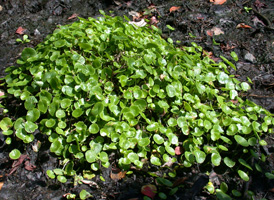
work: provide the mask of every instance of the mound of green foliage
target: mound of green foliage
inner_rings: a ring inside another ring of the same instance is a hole
[[[100,166],[109,167],[111,162],[118,160],[118,167],[127,170],[131,165],[141,169],[145,165],[163,166],[171,162],[182,167],[190,167],[196,163],[210,164],[234,169],[245,182],[249,180],[248,174],[253,168],[250,161],[252,158],[261,159],[256,152],[258,145],[267,145],[261,138],[265,133],[272,132],[274,120],[269,112],[252,102],[242,99],[239,94],[251,88],[247,82],[240,82],[227,72],[227,67],[236,67],[222,56],[224,62],[216,63],[207,57],[202,57],[202,48],[194,43],[191,47],[175,48],[170,37],[167,41],[161,38],[160,30],[153,26],[139,27],[130,24],[121,17],[111,17],[104,14],[105,17],[82,19],[70,25],[62,26],[35,48],[25,48],[18,62],[19,67],[12,66],[5,71],[9,74],[5,77],[7,92],[19,99],[27,113],[13,121],[8,117],[3,118],[0,125],[10,144],[13,134],[25,143],[30,143],[34,140],[37,129],[43,134],[47,135],[51,145],[49,149],[63,160],[63,169],[47,172],[50,177],[56,177],[62,182],[66,181],[66,176],[75,176],[78,172],[75,168],[80,164],[90,163],[90,170],[98,170]],[[14,160],[20,156],[20,152],[16,149],[9,154]],[[114,153],[115,159],[110,161],[109,156]],[[180,153],[176,152],[180,148]]]

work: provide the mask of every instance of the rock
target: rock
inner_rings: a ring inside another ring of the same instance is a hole
[[[248,61],[252,63],[255,63],[256,59],[254,55],[248,52],[248,53],[245,54],[244,58],[247,62]]]

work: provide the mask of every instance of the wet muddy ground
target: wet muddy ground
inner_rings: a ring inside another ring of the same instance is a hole
[[[83,18],[100,16],[99,10],[113,11],[113,15],[125,15],[132,19],[129,12],[134,10],[162,29],[164,38],[170,37],[175,41],[180,40],[182,45],[189,46],[193,41],[201,46],[216,60],[221,55],[232,60],[230,54],[232,50],[238,54],[237,71],[233,72],[241,81],[247,81],[247,77],[253,82],[252,88],[245,97],[274,113],[274,0],[228,0],[222,5],[216,5],[208,0],[133,0],[129,1],[117,0],[75,0],[0,0],[0,77],[5,76],[4,69],[9,66],[15,65],[16,60],[25,47],[34,47],[39,43],[59,25],[69,24],[78,19],[73,17],[73,13]],[[83,188],[92,194],[94,199],[143,199],[140,189],[143,185],[153,182],[153,178],[140,173],[135,174],[118,181],[111,179],[109,175],[110,169],[103,170],[104,183],[99,177],[95,180],[95,184],[84,184],[73,187],[71,183],[64,184],[48,179],[46,175],[46,170],[58,167],[58,160],[49,153],[47,143],[43,144],[43,148],[37,153],[33,152],[30,145],[26,147],[25,152],[28,156],[22,162],[16,170],[12,171],[14,163],[9,159],[8,154],[13,147],[4,144],[4,136],[0,134],[0,199],[6,200],[17,199],[37,200],[48,199],[56,200],[64,198],[64,194],[71,193],[79,193]],[[214,197],[197,189],[193,192],[202,175],[198,173],[202,170],[198,166],[186,171],[178,172],[178,177],[188,177],[188,181],[177,193],[177,199],[214,199]],[[267,179],[255,173],[251,181],[247,184],[239,183],[238,188],[244,191],[251,190],[255,192],[256,199],[274,199],[274,182]],[[272,135],[266,138],[268,145],[261,151],[268,156],[264,167],[269,171],[274,170],[274,139]],[[20,43],[15,40],[22,37],[25,33],[30,39],[30,43]],[[225,173],[220,175],[222,179],[235,184],[234,178]],[[174,27],[176,31],[170,31],[166,25]],[[44,136],[40,135],[41,141]]]

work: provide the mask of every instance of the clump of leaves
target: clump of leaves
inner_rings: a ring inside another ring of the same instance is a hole
[[[76,163],[90,163],[92,170],[99,170],[99,164],[107,168],[110,164],[109,156],[113,151],[117,155],[119,167],[126,169],[133,165],[142,169],[145,160],[157,166],[169,165],[176,162],[185,167],[190,167],[196,163],[203,164],[207,160],[214,166],[225,166],[237,170],[241,178],[247,182],[249,171],[253,170],[250,164],[251,157],[258,159],[255,146],[267,144],[262,138],[264,133],[272,132],[274,120],[269,112],[252,102],[243,99],[238,95],[246,91],[251,87],[245,82],[240,82],[227,72],[227,67],[236,67],[223,56],[224,62],[216,63],[207,57],[202,57],[202,48],[193,42],[191,47],[175,48],[172,39],[165,40],[161,38],[160,31],[155,27],[137,27],[130,24],[120,17],[111,17],[102,13],[105,17],[82,19],[70,25],[62,26],[35,48],[25,48],[18,62],[20,67],[11,66],[6,70],[8,74],[5,78],[8,93],[21,100],[27,114],[14,121],[7,117],[0,122],[3,134],[8,136],[14,134],[26,144],[34,140],[34,134],[37,129],[47,136],[51,143],[50,150],[64,160],[64,169],[47,172],[54,178],[56,174],[62,182],[66,182],[65,175],[72,176],[76,174],[74,167]],[[182,150],[182,155],[176,155],[175,150],[179,145]]]

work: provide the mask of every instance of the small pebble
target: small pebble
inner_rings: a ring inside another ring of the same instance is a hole
[[[253,54],[252,54],[248,52],[249,53],[245,54],[244,58],[245,60],[250,62],[253,63],[257,60],[256,59]]]
[[[0,4],[0,13],[3,9],[3,8]]]
[[[35,29],[34,31],[34,35],[37,36],[41,34],[38,29]]]

